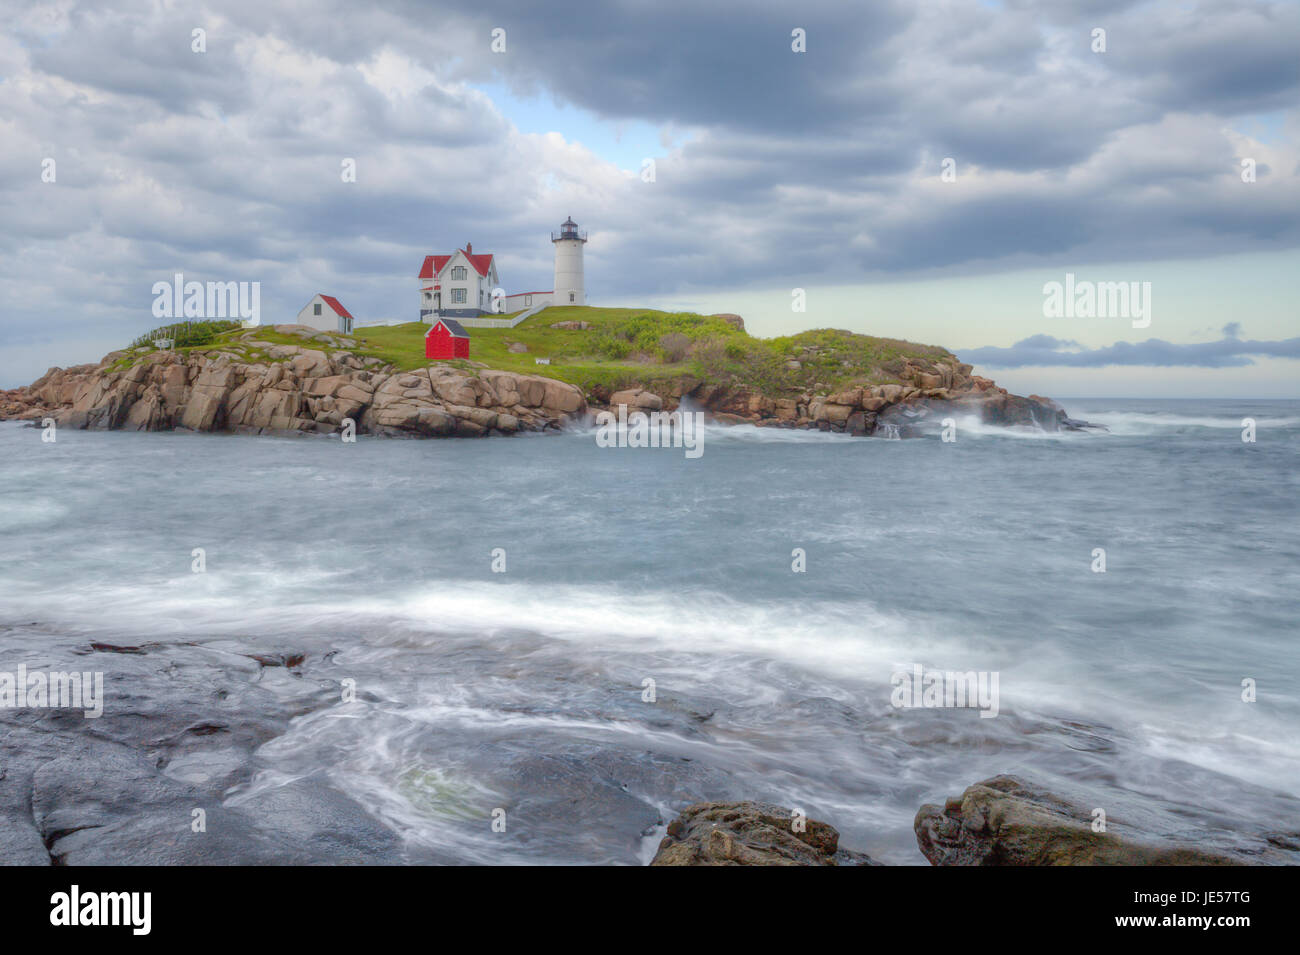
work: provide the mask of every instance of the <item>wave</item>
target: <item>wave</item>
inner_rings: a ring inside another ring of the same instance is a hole
[[[68,507],[52,499],[30,498],[23,499],[13,498],[0,499],[0,530],[8,530],[33,527],[56,522],[68,514]]]
[[[1300,426],[1300,417],[1274,417],[1244,412],[1237,415],[1216,416],[1206,415],[1189,415],[1165,412],[1114,411],[1102,410],[1093,411],[1080,408],[1071,410],[1071,415],[1091,423],[1104,425],[1113,433],[1119,435],[1138,435],[1153,434],[1174,430],[1207,429],[1239,430],[1244,427],[1243,418],[1253,418],[1258,428],[1294,428]]]
[[[853,436],[843,432],[822,431],[815,428],[804,429],[786,428],[748,424],[729,425],[716,422],[707,422],[702,425],[703,446],[720,443],[787,444],[819,443],[851,440]],[[599,427],[593,416],[583,424],[570,427],[565,434],[585,440],[592,440]]]

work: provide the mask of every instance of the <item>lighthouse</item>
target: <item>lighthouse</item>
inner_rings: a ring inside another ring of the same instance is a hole
[[[555,249],[554,279],[552,305],[562,307],[569,305],[586,305],[583,248],[587,240],[586,231],[580,231],[572,218],[568,216],[558,232],[552,232],[552,239]]]

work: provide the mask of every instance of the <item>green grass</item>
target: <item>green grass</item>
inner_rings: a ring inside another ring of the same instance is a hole
[[[817,329],[772,339],[758,339],[716,317],[640,309],[567,306],[544,309],[512,329],[469,328],[472,358],[440,363],[473,371],[481,364],[491,368],[545,376],[570,382],[588,391],[598,387],[614,389],[635,385],[656,389],[688,376],[712,383],[742,386],[773,396],[793,395],[809,389],[832,392],[852,384],[895,382],[906,358],[956,360],[943,348],[831,329]],[[356,342],[356,347],[334,346],[322,340],[282,334],[269,325],[257,328],[253,337],[259,341],[335,351],[344,348],[357,356],[377,358],[403,371],[431,365],[424,355],[425,323],[413,322],[394,326],[363,327],[350,334],[323,332],[319,335]],[[248,362],[269,362],[265,353],[240,341],[243,328],[217,334],[203,349],[232,351]],[[579,320],[592,326],[585,330],[554,329],[551,324]],[[151,349],[130,349],[118,363],[131,364]],[[528,350],[520,354],[508,350],[511,343],[522,343]],[[550,359],[550,365],[536,365],[536,358]]]
[[[849,383],[898,381],[905,358],[953,359],[947,349],[829,329],[819,329],[773,339],[757,339],[718,318],[690,313],[672,313],[642,309],[567,306],[545,309],[511,330],[470,328],[472,360],[498,369],[543,375],[567,381],[589,390],[597,386],[616,388],[637,384],[654,388],[688,375],[714,383],[735,383],[773,395],[797,393],[818,385],[832,391]],[[429,364],[423,357],[424,324],[413,323],[397,326],[363,328],[351,336],[363,344],[357,353],[379,355],[404,370]],[[586,330],[553,329],[550,325],[567,321],[584,321],[592,327]],[[682,336],[687,354],[672,346],[671,336]],[[514,341],[526,345],[527,353],[512,353],[507,349]],[[534,359],[550,358],[550,366],[538,366]],[[798,360],[800,368],[786,367],[789,360]],[[466,361],[449,363],[472,368]]]

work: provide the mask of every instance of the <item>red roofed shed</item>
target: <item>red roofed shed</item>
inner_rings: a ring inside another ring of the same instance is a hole
[[[425,348],[426,358],[431,360],[469,357],[469,335],[457,321],[441,317],[427,330],[425,338]]]

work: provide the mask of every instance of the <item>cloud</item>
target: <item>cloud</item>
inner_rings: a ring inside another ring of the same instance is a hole
[[[1142,342],[1118,342],[1112,345],[1093,349],[1084,348],[1075,342],[1040,334],[1022,340],[1009,347],[991,346],[961,350],[960,355],[963,361],[991,368],[1136,366],[1222,368],[1253,365],[1252,357],[1300,358],[1300,337],[1276,341],[1241,340],[1238,336],[1241,325],[1234,322],[1224,327],[1225,338],[1213,342],[1178,344],[1152,338]]]
[[[1053,268],[1291,248],[1300,243],[1300,157],[1293,126],[1300,89],[1293,50],[1300,41],[1300,8],[1290,3],[1162,2],[937,2],[806,0],[795,6],[689,0],[603,3],[571,15],[524,0],[491,4],[232,0],[222,3],[52,0],[27,4],[0,32],[0,138],[0,343],[128,339],[148,327],[151,284],[180,270],[199,280],[262,281],[264,314],[284,320],[318,290],[337,293],[365,318],[414,315],[417,266],[425,253],[466,243],[496,253],[508,289],[550,287],[550,229],[570,213],[591,231],[586,274],[594,303],[756,286],[814,287],[929,274],[990,272],[1050,262]],[[638,121],[674,131],[648,184],[565,134],[524,134],[477,85],[546,94],[611,122]],[[1286,133],[1265,145],[1239,132],[1249,116],[1284,114]],[[1103,21],[1109,52],[1091,53],[1090,30]],[[1240,181],[1240,158],[1257,160],[1258,182]],[[340,182],[342,159],[357,159],[357,183]],[[807,30],[807,53],[790,50],[792,28]],[[206,29],[208,53],[191,52],[193,28]],[[57,183],[41,182],[41,161],[57,159]],[[507,52],[491,52],[491,30],[506,29]],[[941,161],[956,160],[956,182],[940,180]]]

